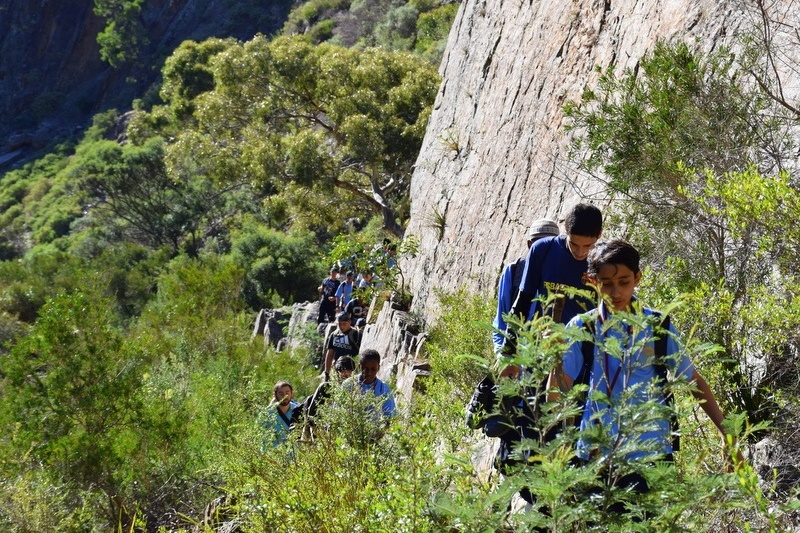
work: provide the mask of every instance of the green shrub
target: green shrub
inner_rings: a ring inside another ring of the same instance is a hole
[[[257,309],[316,298],[316,287],[327,271],[318,261],[319,251],[313,235],[309,233],[290,235],[271,229],[252,220],[248,220],[241,229],[232,234],[232,256],[236,264],[246,272],[244,290],[245,299],[251,308]],[[271,292],[277,294],[281,302],[269,301],[267,296]]]

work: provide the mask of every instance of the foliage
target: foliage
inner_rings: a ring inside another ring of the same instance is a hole
[[[194,99],[200,94],[214,89],[214,76],[210,66],[210,58],[220,53],[235,43],[231,38],[226,40],[211,38],[200,43],[189,40],[184,41],[167,59],[162,70],[163,82],[161,86],[160,95],[163,101],[167,103],[178,119],[185,119],[191,116],[194,111]]]
[[[67,155],[75,148],[69,144],[61,144],[53,153],[6,174],[2,178],[3,187],[0,191],[0,260],[20,258],[34,244],[49,243],[70,233],[72,223],[81,216],[81,206],[75,197],[68,194],[69,171]]]
[[[413,235],[408,235],[398,243],[384,237],[383,245],[376,244],[375,232],[367,232],[344,234],[334,237],[331,250],[328,255],[330,263],[348,271],[365,274],[371,273],[375,276],[368,285],[366,291],[361,294],[366,302],[382,293],[404,310],[409,310],[411,303],[411,295],[407,289],[401,265],[402,260],[414,257],[418,251],[418,239]]]
[[[139,360],[132,354],[121,353],[122,339],[115,325],[109,302],[80,293],[57,297],[44,308],[31,334],[20,341],[3,362],[2,424],[6,428],[4,446],[16,448],[18,461],[30,453],[30,460],[44,462],[62,474],[69,472],[71,478],[85,488],[96,485],[110,496],[116,494],[124,458],[135,444],[133,431],[138,423],[140,408],[134,392],[141,378]]]
[[[581,167],[590,172],[601,171],[606,178],[613,206],[608,226],[624,228],[624,236],[636,244],[660,278],[652,285],[667,298],[665,286],[674,291],[694,293],[677,320],[697,324],[697,335],[723,346],[726,352],[718,361],[722,379],[731,381],[725,395],[735,408],[747,411],[754,422],[768,419],[755,387],[757,381],[745,370],[748,357],[759,357],[788,338],[774,333],[798,328],[800,315],[793,313],[788,287],[763,264],[770,263],[764,229],[786,223],[780,212],[772,212],[768,198],[741,196],[738,201],[751,202],[766,224],[754,223],[725,207],[735,194],[721,195],[718,190],[745,192],[742,183],[772,183],[774,178],[762,178],[760,173],[784,166],[792,148],[788,122],[777,120],[770,99],[745,82],[733,62],[733,55],[723,50],[705,57],[694,53],[685,43],[673,45],[660,44],[640,64],[639,73],[629,71],[617,76],[612,69],[602,74],[596,89],[586,89],[581,102],[570,102],[565,109],[579,135],[575,144]],[[765,330],[764,318],[769,322],[769,340],[760,334]],[[795,276],[794,270],[787,270],[784,275]]]
[[[155,136],[141,146],[121,146],[113,141],[99,141],[88,146],[82,146],[78,153],[83,162],[77,171],[82,189],[90,198],[100,204],[94,211],[96,217],[106,217],[105,224],[115,226],[131,239],[153,247],[169,244],[176,252],[186,239],[190,248],[196,249],[201,217],[207,213],[208,206],[202,202],[203,196],[210,196],[209,192],[203,190],[203,181],[199,180],[192,184],[186,184],[170,179],[163,163],[163,140]]]
[[[317,213],[340,221],[346,214],[366,211],[382,216],[387,229],[398,235],[402,234],[402,214],[395,210],[408,191],[408,181],[422,138],[439,78],[433,69],[409,55],[371,49],[359,52],[329,45],[313,46],[298,38],[279,38],[271,42],[260,36],[246,43],[228,49],[213,58],[215,89],[197,96],[196,129],[185,131],[168,148],[168,167],[173,169],[184,161],[200,159],[207,173],[220,183],[243,180],[257,184],[267,183],[281,191],[294,184],[329,195],[329,201]]]
[[[143,0],[94,0],[94,13],[106,20],[106,27],[97,37],[97,41],[100,46],[100,53],[103,60],[113,67],[118,67],[124,63],[135,61],[139,58],[141,48],[148,43],[145,29],[140,20]]]
[[[441,60],[450,30],[460,5],[459,3],[449,3],[421,13],[416,23],[417,38],[414,47],[417,53],[435,63]]]
[[[232,234],[232,256],[237,265],[246,272],[246,280],[244,290],[245,298],[251,308],[258,309],[267,306],[277,307],[283,304],[307,300],[313,297],[319,280],[325,276],[326,268],[318,262],[319,253],[313,235],[305,234],[288,235],[268,228],[251,220],[244,223],[241,229]],[[278,297],[279,301],[268,301],[267,295],[273,291]]]
[[[339,0],[310,0],[293,9],[283,29],[284,35],[302,35],[315,44],[329,42],[349,47],[362,48],[376,46],[390,50],[413,51],[434,65],[440,63],[450,28],[460,4],[432,2],[427,0],[405,2],[401,0],[361,1]]]

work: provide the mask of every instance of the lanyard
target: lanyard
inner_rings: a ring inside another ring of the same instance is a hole
[[[627,350],[623,350],[622,357],[619,362],[619,364],[612,378],[610,374],[610,358],[608,352],[604,349],[604,356],[605,364],[603,369],[608,389],[606,390],[609,397],[613,395],[614,389],[622,369],[626,354],[632,349],[633,343],[633,328],[631,325],[627,325],[626,329],[627,337],[627,342],[630,342],[631,347]],[[601,332],[606,320],[606,317],[603,312],[605,309],[601,308],[598,318],[600,323],[600,328]],[[603,345],[608,337],[608,330],[603,332]]]

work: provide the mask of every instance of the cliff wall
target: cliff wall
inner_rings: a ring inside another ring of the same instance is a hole
[[[436,317],[435,288],[452,290],[463,284],[476,291],[494,292],[502,264],[524,253],[525,231],[532,220],[544,216],[557,219],[576,201],[589,198],[602,208],[603,185],[577,173],[568,160],[569,139],[565,134],[562,107],[567,100],[579,98],[583,88],[598,79],[597,67],[634,68],[641,57],[659,40],[695,39],[705,51],[733,42],[740,26],[749,19],[736,3],[723,1],[568,0],[560,3],[543,0],[465,0],[454,23],[441,68],[442,83],[412,181],[411,219],[407,232],[420,238],[420,254],[403,266],[414,296],[414,307],[429,319]]]

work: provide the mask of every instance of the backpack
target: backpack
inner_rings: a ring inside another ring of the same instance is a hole
[[[361,338],[361,334],[356,328],[352,328],[348,331],[347,335],[350,345],[355,348],[355,352],[357,355],[360,350]]]
[[[677,414],[674,410],[674,395],[666,386],[668,382],[666,361],[668,332],[670,328],[670,318],[667,314],[661,323],[661,328],[666,331],[662,336],[654,338],[654,366],[661,388],[664,392],[664,402],[670,409],[670,429],[672,436],[672,448],[674,453],[680,450],[679,424]],[[594,354],[594,342],[588,340],[581,343],[581,350],[583,357],[583,366],[573,384],[581,384],[590,385],[590,377],[593,366]],[[596,316],[596,311],[590,314],[591,320],[583,325],[594,337]],[[653,311],[653,317],[660,318],[661,314]],[[578,417],[575,424],[580,424],[580,417]]]
[[[527,260],[527,255],[520,258],[515,262],[511,264],[512,285],[511,289],[512,303],[520,289],[524,273]],[[546,251],[541,261],[536,267],[541,271],[541,265],[545,263],[553,244],[557,237],[550,240]],[[538,281],[536,285],[538,287]]]

